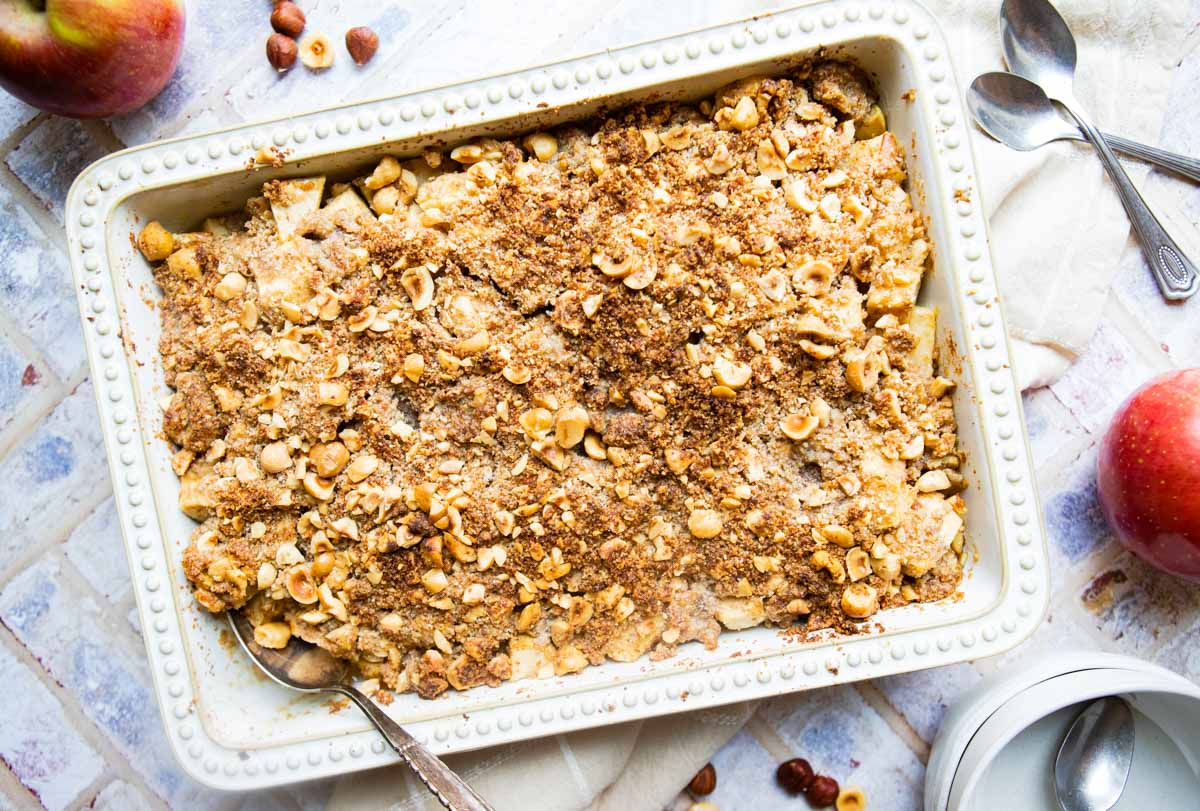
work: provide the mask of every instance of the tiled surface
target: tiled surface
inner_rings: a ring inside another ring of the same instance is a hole
[[[240,797],[212,794],[184,777],[168,754],[150,692],[110,492],[63,249],[62,203],[74,173],[93,158],[117,147],[325,104],[391,94],[647,38],[775,7],[775,0],[673,3],[580,0],[548,13],[539,4],[471,3],[454,0],[309,0],[310,25],[336,35],[348,24],[373,24],[385,41],[375,62],[360,70],[343,57],[328,74],[275,76],[262,59],[267,3],[190,0],[187,48],[176,78],[151,106],[116,121],[80,123],[47,117],[0,93],[0,477],[0,740],[0,809],[128,809],[321,809],[330,793],[328,784]],[[1200,362],[1200,303],[1164,305],[1135,247],[1129,246],[1100,330],[1074,368],[1053,387],[1026,395],[1026,414],[1054,561],[1055,601],[1046,622],[1026,644],[1001,658],[769,701],[714,759],[721,777],[713,801],[723,810],[803,807],[774,787],[770,773],[781,758],[802,754],[846,784],[862,786],[873,810],[916,808],[920,801],[924,759],[946,708],[985,674],[1069,645],[1143,655],[1200,681],[1200,602],[1193,591],[1154,575],[1113,545],[1095,503],[1094,453],[1105,423],[1124,396],[1156,371]],[[1193,33],[1190,51],[1178,69],[1162,143],[1183,152],[1200,153],[1200,130],[1189,122],[1200,103],[1200,58]],[[1146,184],[1153,194],[1172,198],[1192,224],[1200,218],[1200,189],[1153,173]]]

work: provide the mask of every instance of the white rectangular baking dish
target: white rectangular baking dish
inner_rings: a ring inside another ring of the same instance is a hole
[[[197,609],[178,562],[193,525],[177,508],[177,484],[161,434],[160,398],[166,393],[158,357],[158,290],[129,236],[151,218],[185,230],[205,214],[237,207],[269,178],[320,173],[348,175],[389,154],[414,154],[427,145],[454,143],[483,133],[510,134],[580,117],[636,99],[699,98],[749,73],[778,73],[821,46],[854,59],[876,76],[890,127],[908,149],[914,202],[928,217],[935,248],[935,270],[925,283],[921,298],[940,309],[940,339],[961,361],[956,407],[969,468],[967,536],[975,551],[957,599],[883,612],[870,633],[800,642],[767,627],[723,635],[715,652],[691,644],[670,661],[609,663],[569,677],[454,693],[432,702],[399,695],[388,711],[437,752],[449,752],[956,662],[999,653],[1025,638],[1042,618],[1048,597],[1046,552],[1015,380],[1012,374],[963,110],[944,38],[934,18],[916,2],[831,0],[775,14],[479,81],[138,147],[105,158],[84,171],[72,187],[66,208],[71,259],[123,532],[156,690],[172,747],[188,772],[212,787],[245,790],[383,765],[396,759],[362,718],[268,684],[229,643],[222,622]],[[284,167],[249,168],[262,147],[276,147],[288,157]]]

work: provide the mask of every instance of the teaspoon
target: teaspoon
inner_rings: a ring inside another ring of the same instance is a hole
[[[1135,743],[1133,714],[1127,702],[1118,697],[1107,697],[1091,703],[1075,720],[1065,736],[1055,761],[1055,791],[1057,800],[1063,811],[1108,811],[1117,803],[1124,791],[1131,767]]]
[[[1005,58],[1011,71],[1040,85],[1048,97],[1059,102],[1077,123],[1084,136],[1095,148],[1116,188],[1164,297],[1171,300],[1181,300],[1191,297],[1200,285],[1200,274],[1151,212],[1120,164],[1109,145],[1073,94],[1073,82],[1076,63],[1076,43],[1065,21],[1047,0],[1004,0],[1001,11],[1001,32]]]
[[[368,717],[395,751],[404,759],[441,803],[451,811],[493,811],[492,807],[463,780],[387,715],[368,697],[351,684],[351,672],[348,662],[335,658],[324,650],[293,636],[283,649],[264,648],[255,642],[253,626],[240,612],[230,611],[227,616],[234,635],[255,664],[272,680],[286,687],[306,693],[331,692],[341,694],[355,703]]]
[[[968,89],[967,102],[976,123],[991,137],[1011,148],[1021,151],[1030,151],[1057,140],[1086,141],[1078,128],[1061,117],[1041,87],[1016,74],[1001,72],[988,72],[977,76]],[[1104,132],[1104,137],[1115,150],[1165,168],[1200,182],[1200,160],[1152,147]]]

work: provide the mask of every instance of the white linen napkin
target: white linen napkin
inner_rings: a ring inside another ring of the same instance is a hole
[[[1031,153],[1013,152],[972,130],[985,208],[991,224],[992,247],[1022,388],[1046,384],[1059,377],[1093,334],[1130,229],[1118,199],[1088,147],[1063,142]],[[561,810],[620,811],[663,808],[753,713],[753,704],[745,704],[581,732],[446,758],[500,811]],[[1152,4],[1125,0],[1055,0],[1080,46],[1077,94],[1103,129],[1149,143],[1156,141],[1185,30],[1188,0],[1157,0]],[[998,23],[999,0],[924,0],[938,16],[952,46],[955,75],[963,89],[978,72],[1002,69]],[[436,809],[441,807],[403,766],[342,778],[328,803],[331,811],[355,809]],[[702,23],[701,6],[710,25],[765,11],[782,4],[761,0],[710,3],[691,3],[674,24],[679,31]],[[673,32],[665,5],[646,3],[640,39]],[[1145,167],[1126,163],[1136,183],[1145,176]],[[634,2],[620,4],[621,13],[635,13]]]

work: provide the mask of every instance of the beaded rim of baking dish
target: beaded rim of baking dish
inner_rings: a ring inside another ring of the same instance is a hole
[[[1004,588],[996,604],[980,616],[934,628],[895,632],[883,637],[836,638],[829,644],[643,678],[632,683],[593,687],[476,710],[407,724],[411,733],[436,752],[460,751],[585,728],[974,659],[1007,650],[1034,630],[1048,605],[1047,555],[1030,460],[987,241],[987,229],[972,181],[974,174],[964,111],[953,81],[945,39],[932,15],[913,0],[832,0],[501,76],[135,148],[102,159],[83,172],[72,187],[67,206],[68,241],[97,401],[155,689],[171,743],[184,768],[201,782],[218,788],[245,790],[329,776],[392,763],[397,758],[372,729],[247,750],[227,748],[208,735],[193,706],[195,677],[184,649],[183,620],[169,594],[173,580],[164,542],[154,516],[143,430],[136,414],[132,366],[122,346],[118,313],[121,303],[106,259],[104,224],[119,204],[134,193],[246,169],[262,150],[279,150],[290,162],[520,115],[808,49],[835,41],[872,36],[891,38],[909,53],[923,88],[918,99],[936,126],[932,135],[939,149],[930,159],[942,181],[937,203],[953,214],[941,260],[956,273],[980,403],[989,418],[981,428],[995,457],[996,506],[1001,532]],[[466,111],[481,111],[484,120],[464,120]]]

